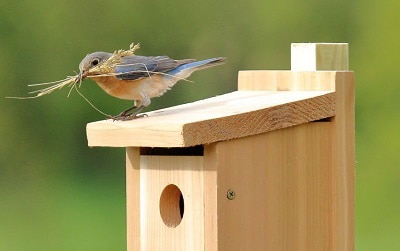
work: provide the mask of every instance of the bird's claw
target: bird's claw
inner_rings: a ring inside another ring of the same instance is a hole
[[[144,114],[138,114],[143,110],[144,106],[140,106],[138,107],[134,106],[126,110],[115,116],[109,116],[106,118],[112,119],[115,121],[117,120],[122,121],[126,121],[144,117],[148,117],[148,115]]]
[[[135,119],[144,117],[148,117],[148,115],[146,114],[138,114],[130,113],[128,114],[123,112],[115,116],[110,116],[106,118],[111,119],[114,121],[127,121]]]

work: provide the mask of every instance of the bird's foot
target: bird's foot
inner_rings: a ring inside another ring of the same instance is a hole
[[[126,121],[144,117],[148,117],[148,115],[146,114],[138,114],[143,110],[144,106],[139,106],[141,107],[132,107],[126,110],[115,116],[110,116],[107,118],[120,121]]]
[[[148,117],[148,115],[146,114],[122,114],[122,113],[115,116],[110,116],[107,118],[112,119],[115,121],[127,121],[135,119],[144,117]]]

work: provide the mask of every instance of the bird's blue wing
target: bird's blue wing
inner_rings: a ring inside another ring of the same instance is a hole
[[[191,61],[193,60],[174,60],[166,56],[149,57],[143,56],[130,56],[124,57],[121,63],[116,66],[114,72],[117,74],[116,77],[122,80],[134,80],[150,76],[154,74],[166,72],[176,68],[180,65]]]

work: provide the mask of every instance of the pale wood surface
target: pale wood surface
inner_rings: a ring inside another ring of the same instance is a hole
[[[334,216],[334,227],[332,233],[333,250],[343,250],[350,251],[354,250],[354,197],[355,175],[355,101],[354,75],[351,73],[340,72],[337,78],[336,89],[339,95],[336,97],[338,111],[336,116],[332,118],[332,122],[333,126],[332,130],[333,140],[332,148],[333,156],[333,168],[331,174],[333,178],[332,190],[333,198],[333,208],[332,212]]]
[[[339,250],[354,251],[354,167],[355,163],[354,148],[354,77],[352,72],[339,72],[335,79],[335,88],[338,101],[336,115],[330,120],[314,122],[244,138],[221,142],[205,146],[205,162],[215,166],[208,168],[217,170],[217,208],[218,250],[293,250],[316,251],[323,250],[334,251]],[[225,199],[228,188],[236,191],[236,198],[232,200]]]
[[[205,211],[204,220],[204,227],[205,233],[204,242],[205,250],[210,251],[216,251],[222,249],[218,249],[218,231],[219,233],[218,225],[218,199],[220,199],[218,189],[218,172],[217,168],[218,154],[213,146],[216,144],[211,144],[204,147],[204,161],[203,159],[204,167],[204,213]]]
[[[94,122],[87,125],[88,146],[112,146],[116,147],[129,146],[175,147],[190,146],[209,143],[252,135],[296,125],[333,116],[335,112],[335,94],[330,91],[294,91],[290,92],[274,91],[267,92],[259,91],[238,91],[212,98],[156,111],[147,113],[149,116],[131,121],[115,121],[109,120]]]
[[[332,154],[330,154],[332,143],[332,137],[328,134],[330,126],[329,122],[315,122],[275,131],[250,137],[216,143],[206,147],[213,148],[217,157],[214,163],[218,171],[218,214],[218,250],[229,250],[233,251],[250,250],[297,250],[310,251],[329,250],[334,251],[331,236],[335,226],[332,202],[333,198],[332,189]],[[226,198],[227,189],[233,189],[236,193],[236,197],[233,201]]]
[[[348,71],[348,43],[291,43],[291,71],[318,71],[322,70],[337,71]]]
[[[127,251],[140,250],[218,250],[217,207],[217,175],[214,152],[204,153],[207,158],[203,161],[203,156],[140,156],[139,148],[129,147],[127,151],[127,225]],[[184,213],[181,224],[175,228],[166,227],[161,218],[158,205],[163,189],[170,184],[175,184],[180,188],[184,198]]]
[[[322,71],[318,72],[312,71],[305,72],[289,71],[254,70],[253,70],[249,70],[245,71],[239,71],[238,78],[238,91],[249,91],[334,91],[337,72],[335,71]]]
[[[140,176],[140,233],[141,245],[140,250],[146,251],[151,250],[171,250],[182,251],[191,250],[196,251],[204,250],[204,190],[203,156],[150,156],[142,155],[140,158],[141,165]],[[168,227],[163,221],[160,215],[160,196],[165,187],[170,184],[174,184],[181,190],[184,200],[184,212],[182,220],[178,226],[174,227]]]
[[[127,210],[126,214],[127,218],[127,251],[133,251],[140,250],[140,210],[140,148],[126,148],[126,206]]]

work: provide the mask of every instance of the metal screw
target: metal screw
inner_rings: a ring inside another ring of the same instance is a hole
[[[230,200],[236,199],[235,198],[236,195],[234,190],[230,189],[228,189],[227,194],[227,198]]]

